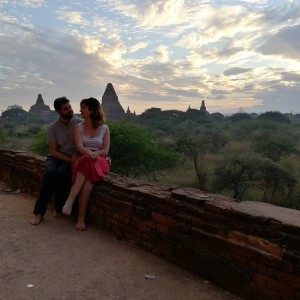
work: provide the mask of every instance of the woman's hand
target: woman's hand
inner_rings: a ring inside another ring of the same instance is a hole
[[[97,152],[95,152],[89,151],[88,155],[90,156],[91,160],[96,161],[98,160],[98,156]]]

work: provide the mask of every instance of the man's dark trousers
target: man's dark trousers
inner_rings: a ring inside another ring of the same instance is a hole
[[[45,173],[41,187],[39,196],[36,202],[33,214],[39,214],[43,216],[45,213],[53,191],[54,189],[55,195],[55,208],[56,212],[61,212],[63,206],[70,192],[72,176],[71,171],[71,166],[70,164],[55,158],[49,155],[46,160],[45,165]]]

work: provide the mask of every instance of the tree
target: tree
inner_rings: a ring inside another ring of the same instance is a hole
[[[255,182],[258,171],[257,168],[261,159],[260,155],[247,153],[245,154],[237,155],[223,159],[216,167],[215,170],[215,190],[220,191],[226,190],[232,192],[232,197],[238,201],[242,201],[245,194],[253,182]]]
[[[245,112],[240,112],[235,114],[234,114],[228,118],[229,121],[234,122],[239,122],[244,120],[248,120],[252,118],[251,117],[250,114],[244,113]]]
[[[289,123],[290,121],[288,117],[281,113],[277,111],[269,111],[264,113],[263,113],[257,118],[262,119],[264,119],[271,120],[275,122],[284,123]]]
[[[135,126],[127,125],[124,123],[113,123],[109,124],[111,135],[111,144],[109,154],[112,159],[112,166],[111,171],[115,172],[122,175],[135,177],[141,175],[149,175],[164,169],[174,166],[177,160],[177,154],[169,145],[161,143],[145,130]]]
[[[2,117],[4,120],[8,120],[14,122],[26,122],[28,117],[28,113],[21,107],[23,106],[16,105],[12,105],[7,107],[7,110],[3,111],[2,113]]]
[[[239,201],[243,200],[245,195],[250,189],[253,191],[261,191],[263,195],[261,200],[273,203],[280,199],[281,201],[288,200],[293,194],[294,189],[297,182],[296,178],[287,170],[278,164],[255,153],[251,153],[251,152],[225,158],[215,169],[215,174],[216,178],[215,183],[215,188],[219,191],[226,190],[231,192],[233,198]]]
[[[273,138],[273,139],[262,140],[260,141],[254,142],[252,147],[254,151],[259,153],[263,156],[268,158],[276,162],[280,160],[283,157],[293,153],[297,153],[295,142],[286,138],[284,139],[277,139]]]
[[[177,149],[181,152],[185,159],[188,159],[192,161],[196,172],[200,189],[206,189],[207,173],[204,166],[205,156],[208,152],[214,152],[216,151],[227,143],[227,140],[221,130],[204,128],[200,127],[188,127],[190,128],[181,129],[179,135],[176,139],[176,143]]]
[[[34,143],[30,146],[30,150],[34,153],[40,155],[45,156],[49,154],[49,147],[47,141],[47,135],[45,130],[42,130],[35,135]]]

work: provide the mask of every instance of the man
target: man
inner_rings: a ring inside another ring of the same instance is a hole
[[[52,194],[53,188],[55,192],[55,210],[53,216],[56,217],[58,213],[60,213],[71,188],[71,161],[75,151],[75,146],[73,141],[72,128],[75,124],[80,123],[81,119],[73,116],[73,111],[69,100],[65,96],[54,100],[54,106],[55,110],[59,116],[58,120],[50,124],[47,131],[47,139],[48,141],[50,154],[47,158],[45,164],[45,173],[41,187],[39,196],[37,200],[33,211],[34,215],[29,224],[38,225],[42,221]]]

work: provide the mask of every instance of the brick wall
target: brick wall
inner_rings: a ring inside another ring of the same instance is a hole
[[[96,185],[91,197],[89,209],[89,218],[92,223],[113,232],[117,236],[135,243],[140,246],[181,266],[199,274],[227,289],[247,299],[300,299],[300,211],[278,207],[258,202],[249,202],[235,203],[233,199],[218,195],[206,193],[193,188],[175,189],[154,185],[148,182],[126,178],[109,172],[104,181]],[[33,156],[24,152],[0,150],[0,178],[12,186],[30,194],[37,195],[42,178],[44,157]]]

